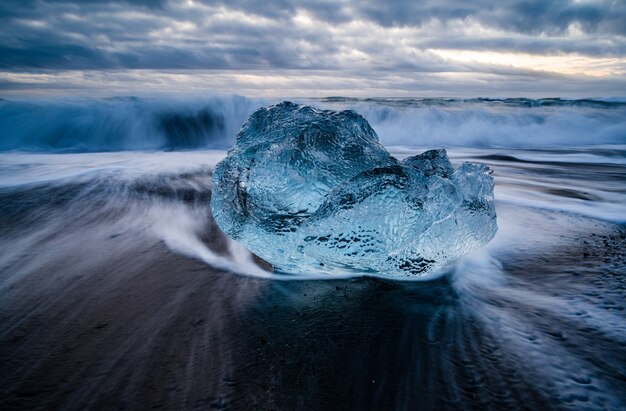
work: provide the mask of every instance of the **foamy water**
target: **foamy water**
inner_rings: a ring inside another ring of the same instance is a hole
[[[235,136],[241,125],[251,113],[260,107],[279,102],[281,99],[254,99],[237,96],[214,96],[203,99],[126,97],[99,99],[0,100],[0,151],[13,150],[81,152],[136,150],[226,149],[233,145]],[[499,147],[527,148],[564,147],[606,144],[626,144],[626,102],[621,100],[505,99],[350,99],[342,98],[308,99],[297,98],[292,100],[328,109],[354,109],[366,118],[386,146]]]
[[[85,203],[100,201],[117,207],[121,204],[141,205],[142,214],[131,217],[136,221],[142,221],[173,250],[202,260],[213,266],[243,274],[266,276],[271,275],[251,262],[250,252],[229,238],[231,252],[226,256],[217,254],[199,240],[199,236],[209,211],[208,202],[184,202],[180,196],[190,192],[200,199],[210,195],[210,170],[226,155],[226,151],[210,150],[187,152],[136,152],[57,154],[11,153],[0,154],[0,188],[8,197],[13,192],[47,191],[49,195],[66,187],[77,187],[76,195]],[[486,161],[495,171],[495,196],[498,209],[514,206],[518,210],[539,210],[552,212],[556,218],[563,213],[618,223],[626,221],[626,192],[622,183],[626,167],[626,146],[606,146],[593,148],[571,148],[565,154],[551,151],[521,150],[503,152],[491,149],[462,149],[449,151],[450,159],[457,164],[463,161]],[[400,158],[419,152],[418,148],[394,147],[391,153]],[[149,195],[151,191],[170,194],[165,198]],[[302,273],[301,278],[328,278],[322,275],[309,276]],[[508,233],[501,228],[498,237],[494,241]],[[291,276],[283,277],[276,272],[276,278],[295,278]],[[503,226],[503,217],[499,217],[499,225]],[[505,219],[504,227],[510,226]],[[138,187],[145,191],[137,193]]]

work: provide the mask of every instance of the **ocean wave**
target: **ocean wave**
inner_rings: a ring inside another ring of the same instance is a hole
[[[144,150],[181,150],[203,148],[226,148],[231,145],[240,126],[253,111],[263,105],[262,101],[236,96],[223,96],[203,100],[163,99],[146,99],[134,97],[100,99],[66,100],[0,101],[0,150],[93,152],[102,151]]]
[[[524,104],[500,100],[458,101],[424,105],[422,101],[412,106],[402,106],[361,101],[349,105],[367,119],[378,134],[382,142],[387,145],[443,147],[508,147],[519,148],[577,146],[626,143],[626,105],[622,103],[612,103],[604,102],[593,105],[580,101],[569,104],[549,104],[545,101],[522,99]]]
[[[626,144],[626,101],[618,98],[569,100],[565,99],[489,98],[460,99],[446,98],[417,98],[413,99],[328,97],[323,99],[295,99],[321,108],[354,109],[368,120],[385,145],[416,147],[499,147],[532,148],[618,144]],[[140,150],[167,150],[222,149],[231,147],[239,129],[247,117],[256,109],[280,100],[254,99],[238,96],[214,96],[203,99],[122,97],[103,99],[0,100],[0,151],[81,152]]]
[[[484,105],[501,106],[522,108],[533,107],[581,107],[604,108],[622,108],[626,107],[626,98],[621,97],[601,98],[570,99],[558,98],[543,98],[539,99],[521,98],[490,98],[486,97],[474,98],[356,98],[335,96],[316,99],[321,102],[333,104],[340,103],[346,104],[372,103],[394,107],[461,107],[471,105]]]

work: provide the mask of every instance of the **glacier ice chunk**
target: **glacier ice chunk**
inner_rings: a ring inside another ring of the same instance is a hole
[[[285,102],[257,111],[246,121],[238,135],[236,144],[214,170],[211,206],[215,221],[225,234],[239,241],[278,270],[289,273],[362,274],[390,277],[428,277],[449,260],[465,254],[491,241],[497,229],[493,195],[493,182],[488,166],[466,163],[454,170],[444,150],[433,150],[398,161],[386,151],[365,119],[353,111],[320,110],[307,106]]]

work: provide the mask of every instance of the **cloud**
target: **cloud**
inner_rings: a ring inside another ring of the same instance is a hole
[[[95,97],[140,95],[145,96],[171,96],[172,92],[189,97],[202,97],[208,94],[237,94],[255,97],[271,97],[284,98],[342,96],[363,97],[379,96],[386,97],[435,97],[448,96],[459,97],[472,96],[505,97],[516,96],[539,97],[597,97],[623,95],[626,85],[626,79],[619,77],[592,78],[544,73],[541,77],[520,68],[500,72],[486,73],[474,71],[462,72],[406,72],[343,70],[309,70],[304,76],[301,70],[262,71],[250,70],[105,70],[26,72],[0,72],[0,88],[3,97],[63,95],[71,94],[76,96]]]
[[[613,79],[623,76],[626,58],[626,3],[619,1],[526,0],[507,3],[494,0],[427,0],[418,2],[357,0],[260,1],[256,0],[202,1],[179,0],[144,1],[64,0],[6,0],[0,3],[0,70],[4,72],[40,72],[82,70],[124,71],[129,70],[158,70],[237,71],[272,76],[298,71],[302,77],[313,79],[317,72],[340,73],[349,73],[364,81],[385,78],[384,85],[396,77],[396,85],[403,84],[401,79],[439,76],[481,79],[493,74],[504,81],[509,78],[512,88],[519,84],[517,76],[540,78],[548,76],[555,65],[534,70],[530,67],[512,66],[505,59],[512,54],[543,56],[574,56],[575,71],[583,78],[587,70],[602,64],[605,75]],[[496,57],[475,61],[454,58],[454,50],[495,53]],[[562,81],[572,80],[564,73],[553,72]]]
[[[626,5],[619,1],[607,1],[533,0],[520,0],[508,2],[479,0],[473,1],[428,0],[419,2],[408,2],[400,0],[390,0],[383,2],[372,0],[366,0],[360,3],[359,12],[375,22],[388,27],[400,25],[419,26],[433,19],[445,22],[456,20],[469,20],[515,33],[556,35],[566,33],[571,25],[577,25],[587,33],[618,35],[626,35]]]

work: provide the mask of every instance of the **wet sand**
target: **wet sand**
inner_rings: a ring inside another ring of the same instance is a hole
[[[475,312],[467,308],[450,275],[428,283],[391,282],[365,278],[331,281],[274,281],[219,272],[199,261],[172,253],[164,244],[129,231],[109,233],[102,227],[78,233],[63,230],[42,241],[45,259],[26,252],[3,269],[0,304],[1,409],[490,409],[557,409],[587,405],[614,407],[616,399],[625,405],[625,345],[593,327],[586,329],[576,322],[563,322],[529,300],[527,306],[495,294],[477,294],[487,306],[521,315],[539,327],[534,338],[560,342],[588,361],[593,372],[600,374],[611,398],[595,404],[574,389],[569,404],[556,380],[544,387],[543,371],[526,366],[524,353],[510,348],[505,337],[486,332]],[[562,297],[595,283],[595,289],[614,293],[601,296],[586,292],[592,305],[594,297],[623,316],[625,283],[623,279],[625,228],[597,222],[596,232],[578,238],[579,246],[550,251],[555,259],[529,259],[523,249],[513,250],[504,269],[508,276],[524,282],[528,290],[544,290]],[[582,372],[574,387],[597,383]],[[550,275],[571,271],[565,278]]]
[[[216,228],[209,213],[210,175],[205,168],[199,171],[125,179],[119,176],[64,180],[0,188],[0,409],[71,410],[184,409],[283,410],[370,409],[415,410],[497,409],[516,410],[620,410],[626,408],[626,226],[557,210],[563,204],[572,204],[588,215],[603,209],[611,217],[621,205],[608,194],[623,191],[624,167],[555,165],[530,168],[499,159],[495,165],[496,190],[499,233],[487,247],[450,265],[446,275],[431,282],[397,282],[368,278],[288,281],[245,276],[212,268],[208,263],[179,253],[187,246],[210,250],[209,256],[228,256],[230,243]],[[572,190],[588,194],[604,183],[603,202],[572,197]],[[523,203],[530,198],[554,209],[531,208]]]

